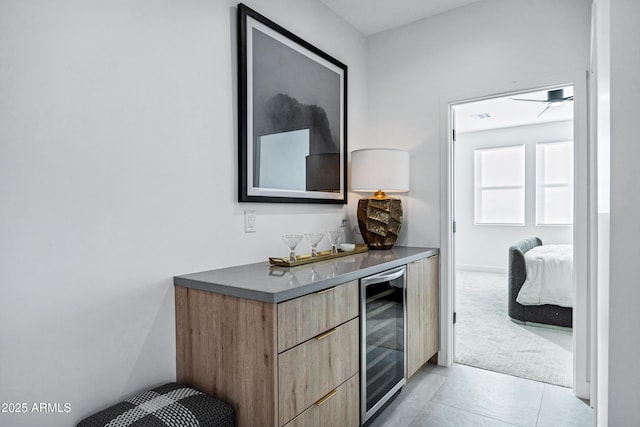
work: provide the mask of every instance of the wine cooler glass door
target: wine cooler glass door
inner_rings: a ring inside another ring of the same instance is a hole
[[[405,316],[404,312],[405,302],[405,268],[403,267],[372,276],[361,280],[362,308],[361,312],[362,334],[361,370],[364,374],[362,378],[362,401],[361,405],[362,417],[362,422],[366,421],[392,397],[405,383]]]

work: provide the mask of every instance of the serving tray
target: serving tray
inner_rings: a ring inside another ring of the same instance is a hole
[[[287,267],[292,267],[335,258],[343,257],[349,255],[366,252],[368,251],[368,246],[365,244],[356,244],[354,250],[350,251],[346,251],[338,250],[338,254],[331,254],[330,250],[318,252],[318,256],[312,258],[310,254],[296,255],[297,261],[289,261],[288,256],[287,258],[275,257],[269,257],[270,264]]]

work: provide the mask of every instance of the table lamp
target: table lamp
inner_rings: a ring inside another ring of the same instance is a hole
[[[370,197],[359,200],[357,211],[358,224],[363,239],[370,249],[390,249],[394,245],[399,234],[402,223],[402,208],[401,201],[387,196],[385,192],[409,192],[409,171],[410,157],[407,151],[392,149],[363,149],[351,152],[351,190],[355,192],[376,192]]]

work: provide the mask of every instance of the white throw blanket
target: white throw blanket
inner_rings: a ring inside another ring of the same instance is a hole
[[[573,283],[573,245],[541,245],[533,248],[524,254],[526,270],[526,279],[516,299],[517,302],[523,305],[536,305],[551,304],[566,307],[573,307],[574,300]]]

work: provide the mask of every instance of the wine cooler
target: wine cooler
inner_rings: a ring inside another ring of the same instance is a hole
[[[405,267],[400,267],[378,274],[360,280],[361,306],[361,424],[369,419],[393,397],[406,383],[405,377],[406,367],[405,299],[406,293]]]

